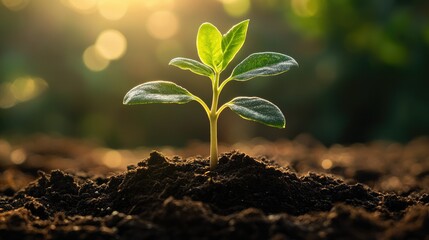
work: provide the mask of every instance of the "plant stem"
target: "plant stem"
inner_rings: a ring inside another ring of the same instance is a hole
[[[219,88],[219,73],[215,73],[214,79],[212,87],[213,88],[213,92],[212,103],[209,116],[210,126],[210,169],[212,170],[216,168],[218,161],[218,149],[217,130],[217,126],[218,114],[217,112],[219,96],[220,93]]]
[[[210,169],[212,170],[216,168],[218,161],[218,151],[217,132],[217,116],[213,117],[211,115],[210,122]]]

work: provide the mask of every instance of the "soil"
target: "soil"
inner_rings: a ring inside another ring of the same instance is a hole
[[[124,160],[115,166],[92,153],[101,150],[88,143],[65,139],[43,137],[16,145],[0,139],[0,239],[178,239],[418,239],[429,239],[429,138],[419,138],[404,145],[396,143],[378,142],[345,146],[335,145],[328,148],[304,134],[296,139],[271,142],[256,140],[236,146],[242,151],[230,151],[221,155],[217,169],[210,171],[208,159],[203,157],[165,157],[161,152],[153,151],[146,158],[132,164]],[[185,156],[204,147],[200,144],[195,144],[177,151]],[[139,156],[142,152],[135,151],[133,156]]]

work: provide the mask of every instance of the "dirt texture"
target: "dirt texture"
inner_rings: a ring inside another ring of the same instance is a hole
[[[243,152],[233,151],[222,154],[217,169],[210,171],[208,159],[201,157],[184,158],[180,157],[164,157],[161,152],[153,151],[148,157],[124,169],[107,167],[90,154],[93,148],[85,144],[66,140],[51,139],[23,145],[18,149],[24,153],[24,162],[17,164],[9,163],[20,159],[12,146],[9,155],[3,154],[0,141],[0,239],[218,239],[429,239],[429,138],[421,138],[404,145],[393,143],[375,143],[325,147],[310,137],[301,137],[291,141],[251,143],[247,146],[260,146],[252,151],[265,151],[265,156],[251,157]]]

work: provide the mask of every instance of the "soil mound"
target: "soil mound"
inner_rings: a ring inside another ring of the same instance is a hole
[[[109,177],[97,176],[81,172],[66,172],[55,170],[49,173],[39,172],[39,178],[24,188],[9,195],[0,195],[0,239],[346,239],[423,239],[429,235],[429,197],[425,192],[404,196],[392,193],[377,192],[360,183],[350,184],[337,177],[324,174],[312,173],[300,175],[263,158],[256,159],[239,152],[226,153],[220,159],[218,169],[209,172],[208,160],[200,158],[182,159],[178,157],[167,159],[158,152],[152,152],[149,158],[129,167],[127,171]]]

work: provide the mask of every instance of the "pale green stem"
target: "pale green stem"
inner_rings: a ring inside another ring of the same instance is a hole
[[[228,82],[232,80],[230,77],[226,79],[221,83],[221,84],[218,89],[219,89],[219,94],[221,92],[224,87]]]
[[[217,116],[213,117],[211,117],[210,122],[210,169],[212,170],[216,168],[218,161],[218,151],[217,132]]]
[[[216,114],[218,115],[216,116],[219,116],[223,110],[227,107],[228,107],[228,103],[230,102],[226,103],[219,108]]]
[[[210,169],[212,170],[216,168],[218,161],[218,149],[217,128],[217,124],[218,116],[217,112],[219,96],[220,91],[219,90],[219,74],[215,72],[215,75],[213,83],[213,92],[212,103],[209,116],[210,126]]]

